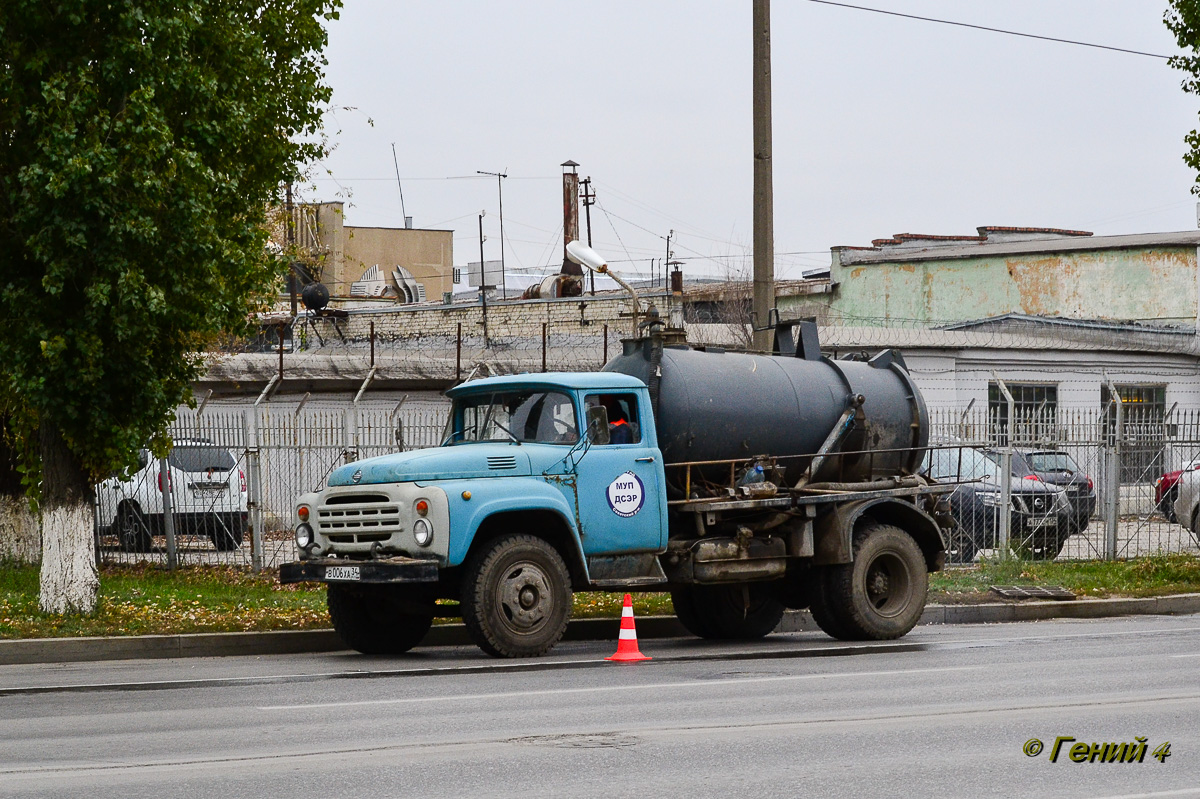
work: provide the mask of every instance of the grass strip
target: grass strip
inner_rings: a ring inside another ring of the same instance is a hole
[[[196,566],[170,571],[151,564],[104,566],[101,570],[101,589],[96,613],[88,616],[51,616],[38,611],[38,567],[0,562],[0,639],[316,629],[329,627],[324,585],[279,585],[274,572],[255,573],[230,567]],[[1126,561],[1046,562],[996,561],[930,574],[930,603],[954,604],[1002,601],[988,590],[991,585],[1060,585],[1081,596],[1102,597],[1125,596],[1139,597],[1200,592],[1200,558],[1188,555],[1160,555]],[[615,618],[621,615],[623,593],[582,592],[574,595],[574,618]],[[674,614],[669,593],[634,593],[635,612],[640,616]]]

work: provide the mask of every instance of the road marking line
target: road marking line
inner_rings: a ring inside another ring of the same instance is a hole
[[[742,685],[760,683],[836,678],[877,677],[983,670],[984,666],[953,667],[859,672],[846,672],[707,680],[667,683],[653,683],[637,685],[593,686],[587,687],[492,693],[468,695],[424,696],[402,698],[291,705],[259,706],[260,711],[298,710],[453,701],[458,702],[477,700],[613,692],[628,692],[634,690],[654,690],[708,687],[719,685]]]
[[[1093,799],[1154,799],[1158,797],[1191,796],[1200,796],[1200,788],[1187,788],[1183,789],[1173,790],[1159,792],[1115,795],[1100,797],[1093,797]]]

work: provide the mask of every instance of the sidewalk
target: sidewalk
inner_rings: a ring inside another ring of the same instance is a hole
[[[333,630],[313,630],[90,638],[60,638],[0,640],[0,665],[81,662],[149,658],[211,657],[238,655],[264,655],[338,651],[346,648]],[[974,624],[1072,618],[1098,618],[1132,615],[1176,615],[1200,613],[1200,592],[1162,597],[1005,602],[970,605],[929,605],[919,624]],[[563,640],[617,640],[620,618],[572,620]],[[639,617],[637,627],[639,639],[682,637],[690,635],[673,616]],[[454,646],[471,644],[462,623],[435,625],[420,646]],[[788,611],[776,631],[783,632],[804,632],[818,629],[807,611]]]

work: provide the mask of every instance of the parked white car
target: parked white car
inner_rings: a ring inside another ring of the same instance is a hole
[[[166,489],[170,491],[175,533],[207,536],[218,550],[227,551],[241,547],[247,520],[247,496],[245,475],[231,452],[204,439],[179,439],[167,457]],[[165,534],[163,510],[163,479],[158,461],[145,449],[139,452],[139,470],[127,479],[110,478],[97,486],[98,523],[102,534],[116,535],[122,550],[144,553],[152,548],[153,536]]]
[[[1177,491],[1177,496],[1173,507],[1176,518],[1181,525],[1192,533],[1193,538],[1200,542],[1200,533],[1196,529],[1198,525],[1197,514],[1200,507],[1200,470],[1183,471],[1176,485]]]

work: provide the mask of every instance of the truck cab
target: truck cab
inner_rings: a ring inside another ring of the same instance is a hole
[[[632,587],[665,581],[655,556],[667,548],[666,487],[647,386],[639,379],[614,372],[531,374],[489,378],[465,383],[446,393],[454,402],[441,447],[388,455],[344,465],[331,473],[324,491],[302,495],[296,507],[301,561],[283,566],[283,580],[317,579],[330,584],[330,608],[339,629],[356,626],[342,617],[369,615],[365,606],[390,606],[395,598],[420,609],[416,624],[419,630],[438,596],[461,598],[455,577],[480,570],[481,553],[510,549],[519,542],[539,559],[559,562],[526,566],[526,576],[494,589],[488,605],[500,617],[524,619],[526,633],[541,628],[553,605],[563,604],[561,593],[590,588]],[[406,641],[417,635],[350,633],[359,649],[392,651],[385,639]],[[527,647],[484,639],[484,648],[496,654],[525,654]]]

